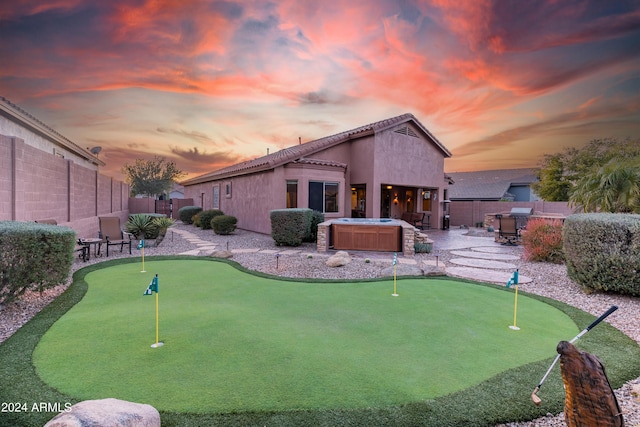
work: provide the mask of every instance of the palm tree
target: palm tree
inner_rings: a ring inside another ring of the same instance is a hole
[[[593,173],[587,175],[578,181],[571,193],[570,200],[571,205],[581,207],[586,212],[595,212],[640,213],[640,159],[635,158],[630,160],[612,159]]]

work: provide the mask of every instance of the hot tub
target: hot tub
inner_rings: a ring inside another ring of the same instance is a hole
[[[337,250],[389,251],[399,252],[402,251],[402,224],[397,220],[392,219],[362,218],[339,218],[331,221],[331,240],[333,248]]]

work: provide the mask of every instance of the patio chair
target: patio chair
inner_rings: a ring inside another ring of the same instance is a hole
[[[499,237],[505,240],[504,245],[516,245],[520,237],[519,231],[516,226],[516,217],[499,217]]]
[[[102,241],[106,246],[106,256],[109,257],[109,246],[120,246],[122,252],[125,245],[128,245],[129,250],[129,254],[131,254],[132,242],[130,234],[123,231],[120,224],[120,217],[99,217],[99,237],[104,240]]]

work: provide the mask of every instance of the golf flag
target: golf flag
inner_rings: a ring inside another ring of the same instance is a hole
[[[154,291],[155,292],[157,293],[159,292],[158,285],[158,276],[156,275],[152,280],[148,287],[144,293],[143,295],[152,295]]]
[[[517,269],[513,274],[512,276],[506,284],[506,287],[510,289],[511,285],[518,285],[518,276],[519,274]]]
[[[138,251],[139,250],[144,248],[145,247],[145,243],[144,239],[142,239],[137,246]]]
[[[397,253],[394,252],[393,263],[394,267],[397,263]]]

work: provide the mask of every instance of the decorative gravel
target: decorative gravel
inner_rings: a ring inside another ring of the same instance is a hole
[[[390,266],[393,257],[388,253],[350,252],[352,261],[345,266],[334,268],[326,267],[325,262],[332,253],[317,253],[315,244],[307,243],[295,248],[277,247],[270,236],[239,230],[228,236],[217,236],[210,230],[204,230],[178,223],[169,230],[165,239],[158,247],[151,246],[145,249],[145,256],[178,254],[193,251],[201,255],[207,255],[216,250],[233,252],[232,259],[249,269],[281,276],[304,278],[348,279],[371,278],[379,277],[381,270]],[[521,274],[533,278],[533,282],[520,284],[518,289],[558,300],[598,316],[615,304],[620,309],[605,320],[640,344],[640,298],[596,293],[587,294],[577,284],[567,277],[565,266],[547,263],[534,263],[524,261],[520,258],[522,247],[501,246],[499,252],[518,256],[517,260],[512,261]],[[5,340],[68,287],[70,283],[70,278],[69,282],[43,292],[30,292],[24,295],[20,301],[0,308],[0,343]],[[640,426],[640,378],[635,378],[615,392],[628,426]],[[431,254],[416,254],[412,259],[398,258],[399,265],[415,263],[419,266],[440,264],[449,265],[450,259],[458,257],[446,250],[438,250]],[[548,416],[529,422],[503,424],[498,427],[540,427],[565,425],[563,414]],[[105,261],[104,257],[93,258],[87,262],[76,260],[73,265],[73,271],[94,263]],[[129,256],[127,252],[121,254],[114,250],[108,259]],[[133,256],[140,256],[139,251],[134,248]],[[488,247],[493,239],[487,238]]]

